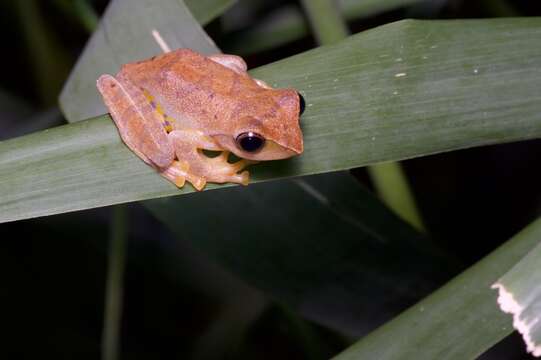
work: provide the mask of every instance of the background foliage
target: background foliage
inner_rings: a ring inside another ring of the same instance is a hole
[[[337,1],[337,21],[348,20],[347,30],[355,35],[343,42],[304,53],[317,45],[318,17],[295,1],[186,1],[187,7],[175,0],[147,7],[131,5],[130,15],[141,20],[123,24],[122,0],[109,26],[125,30],[93,38],[61,96],[62,107],[70,123],[102,114],[91,80],[108,65],[113,69],[128,58],[159,51],[144,35],[157,23],[173,46],[189,46],[208,53],[217,50],[244,55],[255,75],[279,86],[294,86],[304,93],[309,105],[303,121],[308,147],[302,158],[256,168],[255,180],[320,173],[324,174],[152,200],[112,212],[108,207],[72,213],[68,211],[179,193],[126,151],[106,115],[0,143],[0,218],[3,222],[53,214],[64,214],[2,224],[3,323],[10,331],[8,344],[0,350],[3,356],[28,357],[44,353],[59,357],[96,358],[100,353],[109,238],[122,229],[127,241],[124,303],[119,344],[122,358],[183,357],[198,359],[225,358],[329,358],[346,349],[338,358],[454,358],[525,358],[521,343],[515,335],[490,348],[511,333],[510,318],[496,309],[496,293],[488,288],[539,242],[539,220],[512,237],[539,215],[539,140],[502,145],[506,142],[540,137],[540,53],[537,43],[541,29],[538,6],[528,1]],[[107,1],[27,1],[0,4],[7,55],[1,60],[6,70],[0,79],[0,136],[8,139],[65,123],[54,103]],[[370,192],[376,185],[360,166],[383,160],[394,160],[487,144],[499,145],[433,155],[403,162],[429,235],[418,233]],[[487,18],[515,15],[524,18],[491,20],[387,23],[411,17],[424,19]],[[513,238],[488,257],[478,261],[509,238]],[[352,174],[327,172],[353,168]],[[198,22],[217,44],[209,42]]]

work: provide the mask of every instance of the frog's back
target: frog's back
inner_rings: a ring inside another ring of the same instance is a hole
[[[264,91],[248,75],[240,74],[215,62],[200,54],[189,49],[179,49],[168,53],[156,56],[144,61],[127,64],[123,66],[118,76],[126,79],[150,94],[173,119],[180,126],[198,127],[212,122],[215,128],[217,123],[224,123],[234,110],[237,102],[231,99],[238,100],[248,93],[255,94]]]

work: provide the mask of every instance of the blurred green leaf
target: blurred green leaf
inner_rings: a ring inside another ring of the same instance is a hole
[[[66,117],[70,122],[77,121],[107,113],[103,101],[97,92],[95,80],[103,73],[117,74],[122,64],[147,58],[162,52],[160,47],[152,35],[153,30],[158,31],[161,36],[171,49],[185,47],[194,48],[203,53],[215,53],[219,51],[208,39],[202,28],[192,16],[182,1],[176,0],[164,0],[159,2],[150,0],[122,0],[111,2],[105,12],[98,30],[93,35],[67,81],[60,97],[61,107]]]
[[[212,20],[220,15],[224,12],[236,2],[236,0],[184,0],[185,4],[189,9],[195,19],[202,25],[206,25]]]
[[[375,359],[474,359],[513,331],[509,317],[500,312],[495,301],[495,291],[490,289],[490,285],[537,245],[541,236],[541,219],[538,219],[488,256],[461,274],[434,293],[361,340],[333,360]]]
[[[344,15],[349,19],[360,16],[365,17],[373,16],[385,12],[424,2],[429,2],[432,0],[365,0],[361,1],[357,0],[338,0],[339,5]]]
[[[513,315],[513,326],[521,333],[526,344],[527,350],[535,356],[541,356],[541,327],[539,322],[541,305],[541,266],[541,242],[527,254],[495,283],[492,287],[499,290],[498,302],[502,311]]]
[[[80,24],[87,32],[92,33],[96,28],[98,24],[99,20],[98,16],[92,6],[88,0],[54,0],[53,2],[64,14]]]
[[[220,45],[226,52],[241,55],[253,54],[258,52],[268,50],[289,43],[309,34],[309,26],[304,19],[301,11],[299,7],[294,5],[285,5],[276,10],[269,13],[262,19],[252,26],[245,29],[229,29],[230,33],[220,40]],[[228,15],[232,17],[233,15],[225,14],[223,22],[235,24],[236,19],[228,20]]]
[[[319,45],[329,45],[340,41],[346,38],[350,35],[343,16],[340,12],[337,4],[332,0],[302,0],[301,2],[307,18],[311,25],[311,31]]]
[[[40,8],[40,3],[35,0],[22,1],[12,2],[10,5],[14,7],[20,20],[20,25],[23,33],[36,82],[37,92],[43,104],[49,106],[54,104],[71,66],[69,57],[65,49],[44,18],[44,15]]]
[[[399,219],[347,173],[312,176],[294,180],[284,180],[274,184],[258,184],[244,188],[238,187],[183,197],[172,197],[144,202],[146,206],[180,238],[188,240],[244,280],[300,311],[305,317],[351,335],[359,335],[388,319],[391,313],[410,304],[447,278],[451,265],[428,241]],[[366,300],[368,292],[370,298],[389,299],[383,303]]]
[[[309,35],[309,28],[304,16],[298,7],[294,5],[285,5],[269,13],[255,24],[246,29],[238,28],[238,21],[228,20],[234,14],[226,14],[224,20],[232,33],[225,37],[221,42],[225,51],[237,54],[251,54],[280,46]],[[388,11],[426,1],[424,0],[339,0],[338,4],[342,14],[348,22],[359,18],[367,18]]]
[[[103,360],[115,360],[119,359],[120,349],[120,344],[121,322],[123,309],[124,285],[124,274],[126,266],[126,246],[128,235],[128,229],[129,225],[127,207],[123,205],[114,206],[110,227],[108,263],[105,294],[104,317],[101,341],[101,355]]]
[[[253,167],[253,181],[259,181],[347,169],[388,160],[397,160],[463,148],[541,137],[541,74],[538,70],[541,62],[541,48],[534,45],[541,32],[541,19],[535,18],[460,21],[402,21],[353,36],[335,45],[322,47],[254,70],[250,73],[278,87],[293,87],[299,89],[307,101],[307,109],[301,120],[305,139],[305,151],[303,155],[287,161],[270,162]],[[121,142],[108,116],[102,117],[0,143],[0,221],[8,221],[112,204],[193,192],[190,186],[178,190],[132,154]]]
[[[367,168],[372,184],[381,200],[398,215],[418,230],[422,232],[426,232],[426,228],[423,222],[420,212],[416,203],[414,195],[402,166],[399,162],[387,162],[375,164]]]
[[[54,126],[58,126],[64,122],[59,110],[55,107],[44,110],[36,111],[36,109],[25,101],[1,89],[0,90],[0,140],[3,140],[28,134]]]
[[[29,103],[11,94],[7,91],[3,89],[0,89],[0,139],[5,139],[9,137],[6,134],[8,128],[16,127],[25,118],[31,115],[35,110]]]

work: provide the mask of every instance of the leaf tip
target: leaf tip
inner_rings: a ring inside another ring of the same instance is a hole
[[[536,357],[541,357],[541,345],[535,343],[535,342],[532,338],[532,328],[539,322],[539,318],[535,317],[530,319],[525,318],[521,318],[524,308],[516,300],[512,292],[507,289],[502,283],[496,282],[490,288],[498,290],[498,297],[497,302],[502,312],[512,314],[513,318],[513,326],[522,336],[527,347],[527,352]]]

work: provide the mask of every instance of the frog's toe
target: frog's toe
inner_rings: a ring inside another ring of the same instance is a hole
[[[168,167],[159,173],[164,177],[173,183],[179,188],[183,187],[186,179],[187,169],[183,166],[177,161],[175,161]]]
[[[194,176],[192,175],[187,178],[188,180],[197,191],[199,191],[203,190],[206,185],[206,181],[207,182],[203,177]]]
[[[174,161],[171,166],[170,166],[160,173],[163,176],[175,184],[178,188],[182,188],[185,184],[186,181],[190,182],[196,190],[201,191],[205,186],[207,181],[204,177],[196,175],[190,172],[190,167],[188,163],[184,161]]]
[[[233,164],[231,164],[231,168],[234,173],[236,173],[242,170],[248,166],[253,164],[257,164],[259,162],[257,161],[245,159],[242,159]]]
[[[186,180],[185,177],[179,176],[175,179],[174,183],[178,188],[182,188],[184,185]]]
[[[250,172],[246,171],[241,172],[243,173],[237,174],[237,176],[239,179],[239,183],[246,186],[249,184],[249,173]]]

